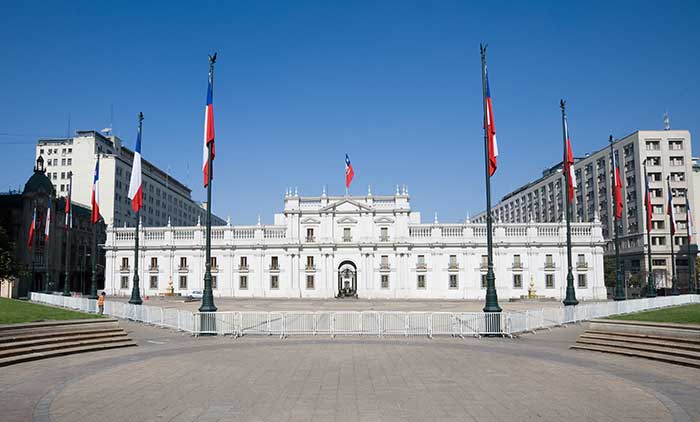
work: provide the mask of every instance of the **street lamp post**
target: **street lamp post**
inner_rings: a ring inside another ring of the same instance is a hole
[[[650,235],[652,228],[652,222],[650,210],[651,210],[649,183],[647,172],[647,164],[645,159],[644,164],[645,188],[646,192],[645,195],[647,218],[647,264],[648,268],[647,277],[647,292],[646,296],[652,298],[657,296],[654,276],[652,268],[651,239]]]
[[[489,167],[489,136],[488,131],[491,130],[491,124],[488,120],[493,118],[489,114],[487,99],[487,81],[486,58],[486,46],[481,44],[480,48],[481,56],[483,105],[485,121],[484,128],[485,173],[486,199],[487,251],[487,269],[486,280],[487,284],[486,289],[485,306],[482,312],[491,313],[497,313],[503,311],[498,303],[497,292],[495,286],[495,276],[493,268],[493,237],[491,206],[491,185],[490,183],[491,175]]]
[[[570,199],[573,195],[571,183],[568,181],[575,176],[570,172],[574,170],[569,167],[573,162],[569,163],[569,158],[573,161],[573,157],[569,157],[568,130],[566,118],[566,104],[563,98],[560,102],[560,106],[562,114],[563,144],[564,158],[562,162],[562,169],[565,176],[566,194],[565,200],[566,204],[566,215],[567,269],[567,276],[566,295],[563,304],[566,306],[574,306],[578,304],[575,293],[574,282],[574,278],[572,268],[572,256],[571,233],[570,221],[572,217],[571,203]]]
[[[134,271],[131,295],[129,302],[131,304],[140,305],[142,304],[142,300],[140,296],[139,281],[139,276],[138,272],[139,266],[139,236],[140,214],[140,206],[136,210],[135,242],[134,253]],[[142,130],[143,113],[141,111],[138,118],[139,120],[138,132],[137,147],[136,152],[140,154],[140,142]],[[141,171],[141,169],[134,168],[132,171]]]
[[[65,233],[66,233],[65,262],[65,272],[63,296],[70,296],[70,266],[71,244],[72,218],[72,204],[70,204],[72,192],[72,172],[68,171],[69,185],[68,196],[64,199],[67,201],[66,208],[67,209]]]
[[[208,170],[206,175],[207,181],[207,198],[206,221],[206,242],[204,286],[202,301],[199,312],[216,312],[217,309],[214,302],[212,287],[211,262],[211,210],[212,174],[213,146],[213,127],[207,125],[213,125],[213,115],[211,121],[208,115],[205,124],[211,131],[212,135],[212,139],[205,139],[207,146],[207,164]],[[207,108],[213,107],[213,96],[214,66],[217,54],[216,53],[212,56],[209,56],[209,87]],[[213,109],[206,112],[213,113]],[[206,133],[210,131],[205,129]]]
[[[619,219],[620,212],[617,195],[618,195],[617,188],[618,180],[617,171],[618,171],[613,148],[613,137],[611,134],[609,138],[611,159],[613,164],[612,169],[613,190],[615,194],[615,202],[613,219],[614,225],[615,262],[615,285],[613,299],[617,301],[625,300],[624,282],[620,259],[620,241],[619,236],[621,221],[621,216]],[[621,185],[621,180],[619,182]]]

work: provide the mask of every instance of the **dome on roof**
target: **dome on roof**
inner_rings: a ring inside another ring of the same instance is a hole
[[[32,193],[41,193],[52,194],[54,191],[54,187],[50,179],[46,176],[43,164],[43,158],[40,156],[37,160],[37,164],[34,169],[34,173],[26,183],[24,189],[23,194]]]

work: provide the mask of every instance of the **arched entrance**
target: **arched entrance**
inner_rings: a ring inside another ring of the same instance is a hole
[[[337,298],[352,297],[357,298],[357,270],[355,264],[351,261],[342,261],[338,268],[338,289]]]

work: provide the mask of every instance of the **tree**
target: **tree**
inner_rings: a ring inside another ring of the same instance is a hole
[[[10,239],[4,227],[0,226],[0,282],[11,277],[19,277],[20,269],[15,254],[15,244]]]
[[[615,268],[615,258],[611,256],[605,256],[604,259],[604,281],[606,287],[614,287],[616,279]]]

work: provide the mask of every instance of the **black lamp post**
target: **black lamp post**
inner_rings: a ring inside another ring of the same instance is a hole
[[[569,159],[573,161],[573,157],[569,157],[569,148],[568,131],[566,115],[566,104],[563,98],[560,102],[560,106],[562,114],[563,140],[563,144],[564,158],[562,162],[562,169],[565,176],[566,192],[565,201],[566,205],[567,261],[567,280],[566,295],[563,304],[567,306],[574,306],[578,304],[575,293],[574,282],[574,278],[572,268],[572,257],[571,234],[570,221],[572,217],[571,203],[571,199],[573,195],[571,184],[569,181],[575,176],[571,173],[573,169],[569,167],[573,162],[569,163]]]
[[[68,195],[65,199],[67,203],[66,207],[67,209],[65,233],[66,233],[65,262],[65,276],[64,281],[63,296],[70,296],[70,264],[71,246],[72,216],[72,206],[71,202],[72,188],[72,172],[68,171],[69,185]]]
[[[206,139],[208,152],[207,163],[207,199],[206,222],[206,242],[204,286],[202,301],[199,312],[216,312],[217,308],[214,303],[212,286],[211,263],[211,207],[212,175],[213,145],[214,140]],[[216,61],[217,54],[215,52],[214,55],[209,57],[209,85],[208,102],[213,100],[214,65]],[[214,124],[207,118],[205,125]],[[212,133],[214,128],[211,128]]]
[[[651,206],[650,201],[651,198],[649,190],[649,182],[647,172],[646,160],[644,161],[645,189],[645,202],[647,202],[646,206],[647,218],[647,263],[648,267],[647,280],[647,292],[646,296],[652,298],[657,296],[654,276],[652,268],[651,242],[651,238],[650,234],[652,229]]]
[[[136,211],[135,241],[134,254],[134,271],[131,295],[129,302],[131,304],[140,305],[142,304],[142,300],[140,296],[139,279],[138,268],[139,270],[139,236],[140,214],[140,206]],[[140,153],[140,144],[142,129],[143,113],[139,112],[139,120],[137,146],[137,152]],[[137,171],[134,167],[133,171]],[[141,171],[140,167],[138,171]]]

